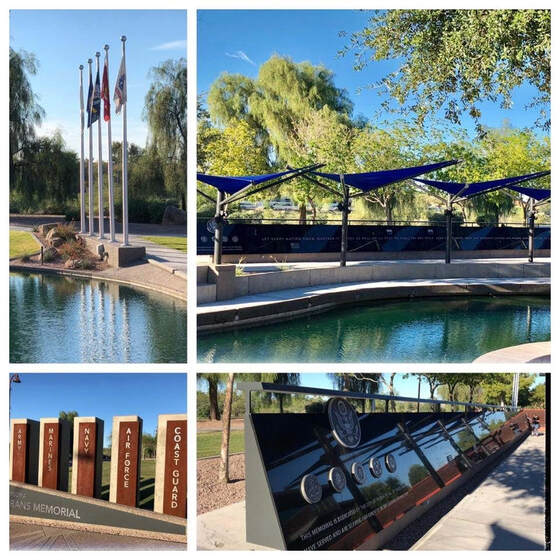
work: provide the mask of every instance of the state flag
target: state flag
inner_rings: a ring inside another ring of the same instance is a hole
[[[110,118],[110,98],[108,78],[108,60],[106,56],[105,60],[102,80],[101,97],[104,103],[104,120],[109,122]]]
[[[125,60],[123,55],[120,65],[118,74],[115,85],[114,95],[113,99],[115,103],[115,111],[117,114],[120,113],[122,106],[126,103],[127,99],[126,73]]]
[[[91,98],[91,102],[89,112],[88,127],[99,119],[101,102],[100,89],[100,84],[99,69],[97,72],[93,94]]]

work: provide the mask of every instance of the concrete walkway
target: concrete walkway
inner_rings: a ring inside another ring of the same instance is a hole
[[[508,347],[489,352],[475,359],[473,363],[550,363],[551,359],[551,344],[549,340],[545,342],[540,342],[530,343]]]
[[[158,266],[179,277],[186,280],[187,276],[187,253],[178,250],[163,246],[148,240],[144,237],[140,235],[129,235],[130,240],[133,244],[146,246],[146,256],[149,263]]]
[[[171,542],[165,540],[141,538],[129,536],[116,535],[66,529],[39,525],[10,522],[9,532],[10,544],[10,550],[72,551],[97,550],[148,550],[152,551],[163,550],[186,550],[186,543]]]
[[[537,437],[529,436],[512,454],[496,467],[482,484],[471,494],[464,499],[444,517],[413,546],[411,550],[543,550],[545,546],[545,435]]]
[[[341,294],[347,292],[377,288],[381,289],[388,288],[403,288],[431,286],[477,285],[481,284],[506,287],[517,285],[540,285],[545,286],[550,285],[550,278],[454,278],[449,280],[442,279],[403,280],[322,285],[309,287],[304,287],[247,295],[233,299],[207,303],[198,305],[198,315],[210,312],[223,311],[254,306],[260,306],[285,301],[316,296],[323,296],[327,294]]]

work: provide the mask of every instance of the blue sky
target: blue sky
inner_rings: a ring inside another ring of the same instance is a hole
[[[380,103],[380,98],[375,90],[367,89],[358,94],[358,90],[377,80],[388,72],[396,68],[397,63],[393,61],[374,62],[361,72],[354,71],[352,56],[338,57],[337,52],[344,47],[348,40],[339,36],[339,32],[344,31],[349,35],[363,27],[367,21],[368,13],[354,10],[241,10],[237,11],[225,10],[198,10],[198,38],[197,87],[199,93],[207,92],[212,82],[224,71],[244,74],[253,78],[257,76],[259,66],[274,54],[290,56],[295,62],[308,61],[316,65],[322,64],[334,72],[336,86],[347,90],[355,106],[355,113],[372,118]],[[492,127],[500,126],[505,118],[509,119],[512,126],[521,128],[532,126],[537,117],[536,110],[525,110],[525,106],[533,96],[534,90],[529,86],[522,86],[513,94],[514,106],[512,110],[503,110],[496,104],[485,103],[481,105],[483,113],[483,123]],[[469,131],[473,132],[473,121],[466,117],[463,124]]]
[[[10,14],[10,46],[17,51],[23,49],[37,56],[40,66],[37,75],[31,77],[31,85],[47,115],[39,132],[49,134],[57,129],[61,130],[68,146],[79,152],[80,121],[79,116],[79,65],[84,64],[84,96],[87,96],[87,58],[93,58],[93,74],[95,80],[95,52],[100,51],[101,75],[105,44],[109,44],[109,84],[112,97],[121,56],[121,35],[127,35],[126,52],[128,80],[128,140],[144,147],[147,136],[147,126],[141,117],[145,98],[150,82],[148,75],[150,69],[165,60],[186,57],[186,11],[178,10],[12,10]],[[122,118],[112,114],[113,141],[121,140]],[[95,127],[94,142],[96,147],[96,131]]]
[[[153,434],[157,427],[157,418],[159,414],[172,414],[185,413],[187,406],[187,395],[186,374],[97,373],[68,373],[62,374],[40,373],[19,374],[22,383],[12,385],[10,418],[30,418],[38,421],[42,417],[58,417],[60,411],[76,411],[82,416],[96,416],[104,420],[104,434],[106,447],[111,429],[113,416],[126,415],[139,415],[143,420],[143,431]]]

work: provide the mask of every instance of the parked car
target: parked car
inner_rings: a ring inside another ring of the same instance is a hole
[[[263,208],[263,204],[261,201],[253,202],[246,200],[242,200],[239,204],[239,208],[242,210],[262,210]]]
[[[281,198],[279,199],[273,200],[269,203],[269,207],[274,210],[287,211],[296,211],[299,209],[290,198]]]

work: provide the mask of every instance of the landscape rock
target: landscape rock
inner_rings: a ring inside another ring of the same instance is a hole
[[[52,236],[52,237],[49,242],[50,246],[53,247],[57,248],[58,247],[65,243],[65,241],[63,238],[56,236]]]
[[[170,205],[165,208],[162,220],[162,225],[186,225],[186,212],[174,206]]]
[[[49,232],[55,228],[60,224],[56,223],[49,223],[47,224],[42,224],[38,226],[37,230],[42,236],[46,236],[48,232]]]
[[[72,269],[76,267],[77,261],[73,259],[69,259],[64,263],[64,267],[70,269]]]

